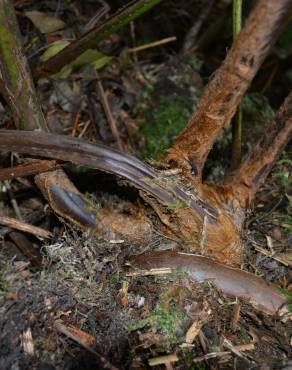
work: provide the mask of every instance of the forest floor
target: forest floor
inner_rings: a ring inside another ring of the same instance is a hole
[[[114,368],[123,369],[189,369],[292,369],[292,329],[291,322],[263,314],[244,302],[223,295],[211,282],[195,283],[181,272],[144,276],[127,264],[131,256],[150,250],[182,250],[182,246],[162,233],[152,209],[144,204],[137,192],[112,176],[66,163],[63,167],[78,189],[88,197],[96,210],[101,209],[112,217],[112,224],[97,233],[82,231],[53,214],[30,176],[1,184],[1,216],[15,217],[15,204],[26,221],[51,231],[54,235],[49,241],[4,227],[0,227],[0,370],[13,369],[62,370]],[[159,47],[141,55],[120,54],[105,63],[99,71],[112,114],[116,122],[124,150],[157,165],[162,155],[194,110],[215,62],[204,54],[182,58],[178,57],[176,50],[169,47]],[[292,245],[292,210],[291,175],[292,161],[290,144],[257,195],[253,208],[247,219],[242,238],[245,248],[245,258],[242,268],[276,285],[292,299],[291,249]],[[80,68],[71,70],[66,78],[51,78],[39,81],[38,92],[51,132],[67,134],[93,142],[97,140],[115,146],[92,71],[87,60]],[[275,114],[266,95],[256,88],[248,92],[242,103],[244,119],[244,149],[245,153]],[[231,130],[226,130],[211,153],[204,176],[209,182],[221,178],[229,166]],[[44,42],[43,35],[24,17],[21,21],[27,54],[32,58]],[[25,157],[1,153],[1,167],[25,163]],[[0,104],[1,127],[13,128],[13,120]],[[50,41],[71,36],[68,30],[51,36]],[[113,37],[111,48],[121,48],[121,40]],[[22,12],[32,10],[37,6],[33,3],[18,9]],[[65,15],[66,2],[60,2],[60,15]],[[125,30],[122,41],[130,44],[131,38]],[[137,21],[138,35],[142,25]],[[89,4],[85,12],[90,13]],[[149,37],[154,35],[147,29]]]

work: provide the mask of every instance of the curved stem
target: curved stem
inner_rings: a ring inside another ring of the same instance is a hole
[[[263,312],[274,315],[279,314],[283,314],[288,312],[287,299],[274,288],[266,283],[262,279],[242,270],[229,267],[206,257],[169,251],[162,251],[160,252],[152,252],[144,253],[135,257],[130,261],[133,266],[142,269],[169,268],[185,272],[195,281],[199,281],[212,280],[215,284],[223,293],[241,298],[247,301]]]
[[[57,135],[40,132],[35,132],[7,130],[0,130],[0,150],[8,151],[12,151],[62,160],[81,164],[123,177],[128,180],[138,188],[152,195],[162,204],[174,204],[178,199],[188,206],[193,209],[202,221],[206,217],[211,223],[215,223],[218,215],[217,210],[201,200],[195,199],[177,186],[167,183],[156,171],[146,164],[136,158],[101,144],[96,145],[90,144],[78,139],[62,135]]]

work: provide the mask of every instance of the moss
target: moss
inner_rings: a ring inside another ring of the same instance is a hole
[[[171,203],[166,203],[165,205],[167,209],[172,210],[176,210],[187,206],[187,203],[185,201],[178,199],[173,202]]]
[[[146,146],[143,155],[145,159],[156,158],[169,148],[176,135],[185,127],[189,114],[182,99],[178,98],[170,98],[164,97],[159,99],[154,109],[142,123],[141,130],[145,137],[146,141]]]
[[[152,327],[159,331],[167,337],[167,344],[169,345],[173,343],[177,343],[179,339],[179,334],[181,330],[181,327],[183,323],[183,315],[175,310],[175,306],[172,300],[170,300],[167,306],[160,304],[158,304],[153,313],[152,318]]]
[[[138,322],[131,324],[126,325],[125,327],[126,331],[130,333],[135,331],[138,330],[143,329],[148,323],[149,325],[149,319],[147,318],[145,319],[139,320]]]
[[[6,280],[5,275],[6,267],[5,263],[1,263],[0,268],[0,292],[5,293],[9,292],[10,290],[10,285],[9,281]]]
[[[151,327],[152,331],[162,333],[165,337],[165,342],[161,343],[161,344],[165,349],[169,349],[171,345],[175,344],[180,342],[181,338],[184,333],[184,322],[185,318],[183,314],[179,311],[171,298],[168,298],[168,302],[165,302],[165,297],[163,294],[160,301],[157,305],[153,312],[147,317],[132,324],[126,326],[126,329],[129,333],[143,328],[148,325]]]
[[[267,126],[271,122],[275,115],[274,111],[269,104],[268,99],[264,96],[258,93],[250,93],[245,96],[242,101],[243,119],[243,133],[244,143],[248,142],[253,143],[257,140],[264,131]]]
[[[10,288],[9,282],[4,279],[1,276],[0,279],[0,291],[5,293],[8,292],[9,292]]]
[[[15,62],[14,49],[15,45],[17,42],[15,35],[11,33],[7,26],[7,20],[6,22],[7,16],[12,23],[14,31],[17,32],[17,26],[15,23],[15,15],[10,13],[10,6],[3,6],[0,10],[0,52],[2,56],[5,63],[5,67],[9,69],[8,74],[10,80],[11,86],[17,87],[18,79],[18,75],[17,66]]]

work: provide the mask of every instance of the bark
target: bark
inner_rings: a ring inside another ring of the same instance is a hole
[[[98,43],[107,37],[123,28],[124,26],[143,14],[162,1],[160,0],[136,0],[131,2],[123,8],[121,9],[101,24],[89,31],[80,38],[69,45],[56,55],[48,60],[48,61],[41,64],[37,67],[33,74],[35,80],[49,76],[58,72],[65,66],[73,61],[85,51],[90,48],[95,49]]]
[[[259,0],[249,17],[221,67],[216,72],[213,78],[206,88],[198,106],[197,110],[175,142],[168,155],[168,160],[184,169],[186,173],[193,172],[195,180],[200,180],[204,163],[209,152],[221,129],[229,124],[243,95],[275,41],[280,31],[289,17],[292,4],[292,0]]]
[[[278,158],[288,142],[292,137],[292,91],[281,106],[276,116],[264,134],[255,145],[247,158],[238,169],[231,173],[227,178],[222,181],[221,185],[227,189],[230,197],[236,197],[244,208],[248,208],[256,193],[260,186],[263,184],[273,165]]]

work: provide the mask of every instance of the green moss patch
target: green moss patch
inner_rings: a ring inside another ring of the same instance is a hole
[[[142,123],[141,130],[145,137],[146,143],[145,149],[143,155],[143,157],[147,159],[159,157],[164,151],[170,147],[175,137],[185,126],[189,117],[189,113],[183,100],[179,98],[170,98],[164,97],[159,99],[152,112],[150,112]]]

